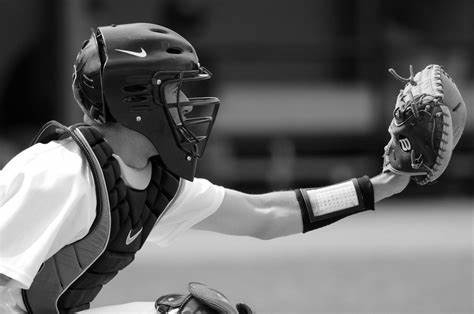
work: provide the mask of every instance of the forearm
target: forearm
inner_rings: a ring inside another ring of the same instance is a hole
[[[408,176],[397,175],[393,173],[389,172],[384,172],[370,179],[373,186],[374,194],[374,198],[375,202],[378,202],[393,195],[397,194],[403,191],[409,183],[410,177]]]
[[[256,202],[262,211],[267,211],[268,222],[265,227],[260,229],[265,231],[260,238],[274,238],[299,233],[303,231],[309,231],[304,215],[301,202],[299,203],[295,194],[290,192],[274,192],[253,197],[259,201]],[[356,199],[357,204],[350,205],[345,209],[335,207],[334,212],[330,212],[330,209],[321,212],[322,218],[313,228],[314,229],[330,224],[340,219],[362,211],[374,209],[373,203],[380,201],[402,191],[409,182],[409,177],[396,175],[391,173],[383,173],[369,179],[372,186],[370,192],[373,195],[363,195],[370,200],[362,201],[362,195],[369,193],[366,191],[363,193],[359,191],[358,200]],[[319,208],[311,212],[317,217]],[[348,185],[353,184],[348,182]],[[316,203],[313,208],[317,206]]]
[[[255,223],[253,236],[260,239],[271,239],[299,233],[303,230],[303,226],[298,202],[293,191],[280,191],[278,192],[274,192],[256,195],[250,195],[250,201],[255,210],[257,219],[254,219]]]
[[[328,207],[324,200],[321,207],[314,206],[314,216],[328,214],[331,210],[337,213],[326,220],[321,222],[313,228],[304,228],[304,218],[303,213],[308,213],[308,209],[302,210],[301,205],[297,200],[295,191],[286,191],[255,195],[251,195],[230,189],[226,189],[224,200],[216,212],[198,224],[194,228],[212,231],[232,235],[249,236],[261,239],[270,239],[308,231],[333,222],[344,217],[340,214],[350,214],[367,209],[373,209],[373,203],[379,201],[403,190],[410,179],[388,173],[378,175],[370,180],[373,190],[372,194],[365,203],[372,204],[371,208],[353,208],[343,212],[338,208]],[[359,206],[359,198],[352,195],[352,201],[347,202],[347,196],[338,192],[337,187],[334,191],[329,187],[314,188],[313,191],[328,189],[335,194],[330,194],[330,199],[337,201],[342,200],[351,207]],[[363,206],[371,206],[364,204]]]
[[[248,236],[261,239],[270,239],[298,233],[302,231],[302,222],[299,207],[293,191],[289,191],[275,192],[255,195],[243,193],[232,189],[226,189],[224,198],[222,203],[218,210],[213,214],[194,226],[193,228],[221,233],[230,235],[243,236]]]

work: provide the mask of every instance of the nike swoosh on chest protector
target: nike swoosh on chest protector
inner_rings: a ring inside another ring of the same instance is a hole
[[[120,49],[115,49],[116,51],[128,54],[134,56],[142,58],[146,57],[147,55],[146,51],[145,51],[142,47],[140,52],[138,52],[132,51]]]
[[[141,227],[138,232],[136,232],[132,237],[131,234],[132,230],[130,230],[128,234],[125,242],[127,246],[128,245],[131,244],[139,235],[142,232],[143,228],[144,227]]]

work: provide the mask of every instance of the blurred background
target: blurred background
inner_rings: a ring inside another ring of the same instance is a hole
[[[468,313],[474,311],[473,224],[474,190],[474,57],[474,2],[466,0],[440,1],[284,0],[236,1],[200,0],[32,0],[14,1],[0,0],[0,35],[3,40],[0,52],[0,167],[27,146],[42,124],[52,119],[71,124],[81,120],[81,111],[74,104],[70,86],[73,61],[82,42],[89,37],[91,27],[132,22],[150,22],[164,25],[180,33],[194,44],[202,64],[214,73],[214,77],[204,88],[206,95],[221,97],[222,105],[205,156],[199,164],[198,175],[218,184],[252,193],[305,186],[325,185],[365,174],[373,176],[380,171],[383,148],[389,138],[387,128],[401,83],[388,74],[387,68],[394,67],[400,75],[407,76],[410,63],[417,71],[432,63],[443,65],[455,80],[464,97],[469,113],[467,128],[446,172],[438,183],[428,187],[409,186],[403,194],[379,205],[377,212],[361,214],[310,234],[266,242],[249,239],[235,239],[207,233],[191,232],[169,248],[161,249],[151,246],[142,251],[134,264],[102,291],[94,306],[152,299],[163,293],[184,290],[186,281],[197,280],[214,285],[237,301],[247,300],[260,313],[366,313]]]

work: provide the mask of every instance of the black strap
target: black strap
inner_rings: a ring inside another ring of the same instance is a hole
[[[22,298],[29,313],[49,313],[58,312],[57,303],[59,298],[78,277],[94,263],[96,259],[100,256],[107,245],[111,226],[110,208],[108,197],[107,189],[103,175],[100,171],[100,166],[87,143],[82,137],[80,131],[73,128],[69,129],[55,121],[51,121],[44,126],[39,134],[35,139],[35,142],[48,142],[51,140],[69,136],[78,144],[88,161],[93,175],[96,188],[97,200],[97,213],[96,218],[87,235],[83,238],[62,248],[55,255],[44,262],[43,266],[37,274],[29,290],[22,290]],[[80,263],[75,259],[80,254],[82,258]],[[58,264],[56,260],[63,260]]]
[[[366,175],[365,176],[355,179],[356,184],[354,184],[357,192],[357,194],[362,196],[362,202],[360,202],[360,207],[364,210],[375,210],[374,193],[373,186],[371,182],[369,177]]]
[[[375,208],[374,203],[374,193],[372,184],[368,176],[363,176],[352,181],[356,190],[359,205],[345,209],[322,215],[316,215],[314,212],[306,189],[295,189],[296,198],[300,207],[303,226],[303,233],[317,229],[328,225],[353,214],[367,210],[372,210]]]

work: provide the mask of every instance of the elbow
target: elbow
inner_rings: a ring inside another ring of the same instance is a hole
[[[252,236],[255,238],[261,240],[270,240],[276,238],[276,237],[271,234],[267,233],[259,233]]]
[[[247,229],[250,232],[246,234],[260,240],[270,240],[282,237],[296,233],[298,225],[297,221],[298,217],[298,213],[288,206],[283,203],[281,204],[275,201],[273,202],[269,202],[265,195],[263,196],[254,196],[251,203],[251,219],[248,220]]]
[[[256,238],[260,240],[272,240],[274,239],[284,237],[289,235],[283,234],[282,234],[274,232],[262,232],[264,233],[260,233],[254,236],[254,238]]]
[[[298,224],[294,221],[296,217],[295,215],[291,215],[291,211],[286,211],[274,209],[264,211],[262,209],[259,216],[254,217],[253,224],[253,231],[249,235],[257,239],[264,240],[270,240],[286,236],[297,233]]]
[[[253,235],[252,233],[252,237],[261,240],[271,240],[276,238],[281,237],[281,234],[278,234],[271,225],[267,225],[265,226],[261,226]]]

